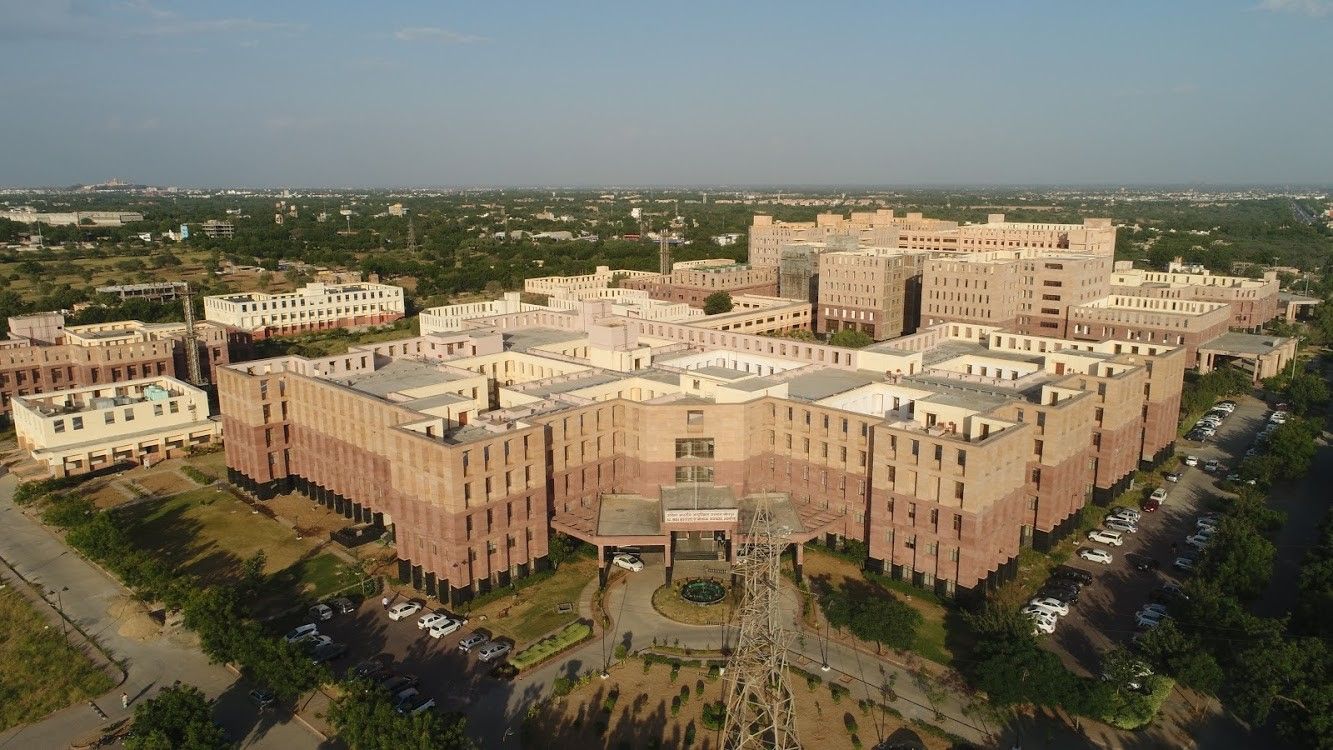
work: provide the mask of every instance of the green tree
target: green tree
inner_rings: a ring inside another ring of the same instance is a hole
[[[834,346],[850,348],[861,348],[874,343],[872,337],[865,333],[857,330],[845,329],[831,335],[829,339],[829,343]]]
[[[335,702],[329,712],[329,718],[339,737],[352,750],[401,750],[405,748],[425,750],[472,750],[475,746],[466,734],[466,719],[460,716],[445,717],[433,710],[405,716],[395,711],[388,695],[381,689],[370,689],[364,684],[349,684],[342,698]]]
[[[1206,650],[1198,638],[1183,633],[1173,619],[1166,619],[1159,626],[1147,632],[1138,640],[1138,647],[1144,658],[1159,673],[1170,675],[1183,685],[1205,693],[1216,693],[1222,683],[1224,676],[1214,656]]]
[[[1223,518],[1205,550],[1200,563],[1199,575],[1216,582],[1225,592],[1242,599],[1251,599],[1264,591],[1272,575],[1275,546],[1251,525],[1231,514]]]
[[[197,687],[179,684],[162,689],[157,696],[135,706],[131,736],[126,739],[124,745],[127,750],[219,750],[230,746],[221,728],[214,723],[211,714],[211,703]]]
[[[1310,414],[1323,407],[1330,397],[1325,381],[1320,377],[1314,374],[1301,372],[1296,374],[1287,386],[1285,394],[1287,400],[1295,412],[1302,415]]]
[[[977,637],[968,671],[972,684],[986,693],[993,704],[1001,706],[1032,704],[1046,706],[1063,706],[1080,703],[1082,689],[1077,678],[1066,670],[1055,654],[1040,647],[1033,633],[1032,623],[1014,608],[992,605],[980,614],[969,617]]]
[[[708,315],[715,315],[729,312],[733,309],[734,305],[731,295],[725,291],[718,291],[708,296],[704,302],[704,312]]]

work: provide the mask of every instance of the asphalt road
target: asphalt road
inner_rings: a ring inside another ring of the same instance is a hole
[[[60,602],[66,614],[117,658],[124,660],[128,675],[126,682],[94,701],[113,720],[129,715],[137,702],[153,696],[157,690],[178,681],[198,686],[216,700],[215,717],[244,748],[283,750],[321,747],[318,738],[289,717],[270,714],[260,717],[247,698],[249,687],[224,667],[210,663],[185,634],[144,640],[122,636],[108,608],[128,592],[71,550],[46,527],[23,514],[11,501],[16,479],[10,475],[0,477],[0,524],[6,531],[0,535],[0,555],[28,580],[61,593]],[[56,712],[36,723],[9,730],[0,735],[0,749],[62,748],[106,723],[84,702]],[[130,710],[121,709],[120,694],[125,691],[131,698]]]
[[[1114,547],[1083,541],[1080,546],[1107,549],[1115,557],[1111,565],[1102,565],[1075,558],[1070,563],[1093,572],[1096,580],[1080,593],[1080,598],[1067,617],[1063,617],[1048,642],[1070,668],[1085,674],[1100,673],[1101,655],[1116,643],[1128,643],[1136,629],[1135,614],[1155,587],[1182,574],[1170,567],[1178,552],[1188,549],[1184,540],[1194,529],[1197,514],[1221,506],[1212,499],[1226,494],[1216,483],[1237,463],[1265,423],[1269,409],[1258,398],[1237,398],[1237,409],[1223,424],[1213,440],[1205,443],[1179,440],[1176,453],[1200,458],[1199,467],[1183,467],[1179,483],[1163,483],[1169,490],[1167,501],[1158,512],[1144,514],[1137,534],[1126,534],[1122,547]],[[1159,562],[1159,569],[1140,573],[1131,566],[1126,556],[1148,557]],[[1225,465],[1217,476],[1207,474],[1201,466],[1209,459],[1217,459]],[[1308,482],[1310,492],[1319,485]],[[1140,488],[1147,494],[1152,488]]]

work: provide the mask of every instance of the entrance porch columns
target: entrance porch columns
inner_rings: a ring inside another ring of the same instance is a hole
[[[604,588],[608,580],[609,568],[607,564],[606,551],[604,545],[598,544],[597,547],[598,572],[599,580],[599,587]]]
[[[799,585],[802,583],[803,573],[803,544],[795,543],[794,574],[795,582]]]
[[[669,586],[672,582],[672,568],[673,560],[672,556],[673,552],[674,532],[669,534],[667,542],[664,546],[664,568],[665,584]]]

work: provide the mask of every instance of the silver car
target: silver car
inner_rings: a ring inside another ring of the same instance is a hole
[[[508,643],[500,642],[492,642],[478,649],[478,658],[485,663],[502,657],[511,651],[511,647]]]
[[[459,640],[458,646],[459,650],[465,653],[484,645],[490,641],[489,637],[480,633],[475,632]]]

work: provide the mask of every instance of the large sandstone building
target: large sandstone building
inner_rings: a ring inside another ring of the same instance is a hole
[[[183,379],[188,377],[186,335],[184,323],[145,323],[138,321],[123,321],[67,327],[61,313],[41,313],[9,318],[10,339],[0,341],[0,418],[9,415],[12,398],[163,376]],[[200,321],[195,328],[197,348],[204,378],[212,380],[217,368],[233,360],[233,350],[248,346],[247,337],[215,324]]]
[[[957,323],[933,326],[908,337],[856,350],[677,321],[648,320],[612,314],[608,301],[595,299],[570,310],[521,309],[464,321],[462,330],[352,348],[348,354],[307,360],[296,356],[230,365],[218,372],[230,478],[261,497],[296,490],[362,524],[392,526],[402,579],[454,604],[546,566],[551,532],[563,532],[596,545],[603,572],[614,549],[634,546],[662,565],[669,580],[675,559],[732,559],[745,544],[745,522],[758,503],[766,503],[790,530],[799,575],[803,542],[864,541],[871,567],[951,597],[975,598],[1012,576],[1023,545],[1045,548],[1073,528],[1079,508],[1122,491],[1137,468],[1170,455],[1185,360],[1181,347],[1124,341],[1082,342]],[[809,316],[791,318],[789,328],[809,328]]]

